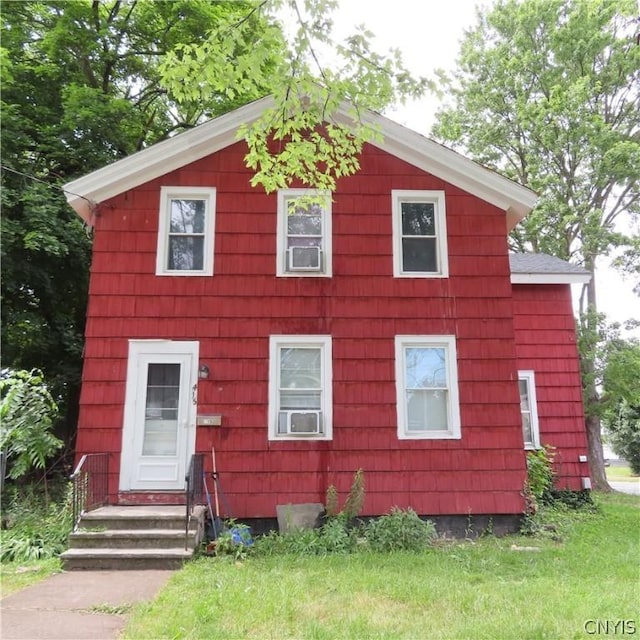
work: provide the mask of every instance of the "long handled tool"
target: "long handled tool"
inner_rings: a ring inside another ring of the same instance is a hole
[[[218,485],[217,470],[215,449],[212,445],[212,459],[213,469],[214,491],[215,507],[216,517],[220,517],[219,503],[218,490]]]
[[[211,522],[212,527],[213,539],[217,539],[218,533],[216,526],[216,520],[213,513],[211,502],[211,497],[208,488],[206,475],[203,469],[203,482],[207,503],[208,511]]]

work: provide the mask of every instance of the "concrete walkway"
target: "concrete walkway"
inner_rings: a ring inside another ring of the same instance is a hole
[[[608,481],[611,488],[617,491],[633,495],[640,495],[640,480],[631,480],[629,481]]]
[[[16,639],[27,640],[111,640],[119,637],[126,623],[126,614],[131,605],[152,599],[167,582],[173,571],[142,570],[138,571],[75,571],[56,574],[38,583],[7,596],[0,601],[1,620],[0,633],[2,640]]]

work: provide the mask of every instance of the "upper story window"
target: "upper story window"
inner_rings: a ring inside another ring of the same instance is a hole
[[[420,191],[392,190],[392,199],[394,260],[394,277],[448,277],[448,266],[445,197],[444,191]]]
[[[526,449],[536,449],[540,447],[540,441],[535,382],[535,376],[534,371],[518,371],[521,413],[524,444]]]
[[[270,341],[269,412],[269,439],[305,439],[328,440],[332,438],[332,357],[330,336],[271,336]]]
[[[396,336],[396,378],[398,439],[460,439],[461,433],[458,393],[457,364],[455,336]]]
[[[309,189],[290,189],[278,191],[277,276],[332,276],[331,230],[331,195],[327,192]]]
[[[213,275],[213,260],[216,192],[214,188],[194,187],[161,187],[156,275]]]

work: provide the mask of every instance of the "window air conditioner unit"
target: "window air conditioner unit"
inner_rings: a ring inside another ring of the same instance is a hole
[[[321,251],[319,246],[294,246],[289,249],[289,271],[321,271]]]
[[[289,411],[287,414],[287,433],[298,435],[319,435],[322,433],[321,426],[321,411]]]

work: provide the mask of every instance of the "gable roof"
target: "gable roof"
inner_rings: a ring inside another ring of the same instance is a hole
[[[511,282],[515,284],[584,284],[590,281],[592,276],[590,272],[579,266],[570,263],[556,257],[540,253],[510,253],[509,257],[511,270]]]
[[[69,203],[87,223],[91,224],[92,204],[99,203],[233,144],[238,141],[237,132],[239,125],[256,121],[263,112],[275,104],[271,96],[253,102],[122,159],[66,184],[64,188]],[[537,196],[534,192],[468,159],[456,152],[378,114],[369,111],[362,116],[363,120],[379,129],[383,137],[382,141],[370,142],[375,146],[476,196],[504,210],[507,216],[507,230],[512,229],[535,205]],[[345,108],[336,113],[335,119],[345,125],[353,122]]]

